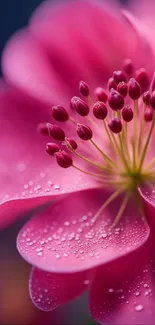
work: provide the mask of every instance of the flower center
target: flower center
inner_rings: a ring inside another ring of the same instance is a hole
[[[88,84],[81,80],[79,85],[80,97],[73,97],[70,104],[72,113],[70,115],[68,110],[60,105],[52,106],[52,115],[54,119],[59,124],[40,124],[39,129],[40,133],[51,137],[55,142],[48,142],[46,146],[47,153],[55,158],[58,165],[63,168],[74,168],[79,172],[84,173],[95,179],[101,186],[112,191],[112,195],[103,204],[94,217],[94,222],[109,203],[122,193],[124,194],[124,198],[115,219],[114,224],[118,222],[124,211],[129,199],[133,194],[139,205],[138,187],[142,185],[152,186],[155,181],[155,159],[152,155],[151,146],[155,122],[155,91],[151,91],[154,80],[150,83],[148,74],[146,70],[142,68],[136,72],[130,59],[123,62],[122,70],[113,72],[113,76],[108,81],[106,89],[100,87],[96,88],[94,94],[91,93]],[[66,128],[67,122],[71,133],[75,133],[75,137],[71,137]],[[64,128],[59,127],[60,123],[64,124]]]

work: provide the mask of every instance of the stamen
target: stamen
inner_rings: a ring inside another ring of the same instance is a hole
[[[120,119],[118,118],[113,118],[108,124],[109,127],[113,133],[117,133],[116,134],[121,132],[122,130],[122,123]]]
[[[98,100],[102,102],[106,103],[108,98],[106,91],[102,88],[101,87],[97,87],[95,90],[95,95]]]
[[[123,63],[123,70],[128,77],[131,77],[134,71],[134,67],[131,60],[130,59],[126,59]]]
[[[57,162],[60,167],[67,168],[73,165],[73,161],[71,156],[67,153],[64,151],[58,151],[60,152],[56,152],[55,155]]]
[[[150,96],[150,91],[146,91],[145,93],[144,91],[143,97],[143,101],[145,105],[149,106],[150,104],[150,100],[151,94]]]
[[[141,87],[142,92],[146,91],[148,89],[149,85],[149,76],[146,70],[147,69],[141,68],[140,70],[136,71],[136,80],[139,84]]]
[[[56,105],[58,106],[53,106],[52,109],[52,115],[55,120],[59,122],[64,122],[68,120],[69,119],[69,115],[65,108],[60,105]]]
[[[60,148],[58,144],[54,143],[47,143],[46,146],[46,152],[50,155],[54,156],[54,154],[60,150]]]
[[[133,118],[133,111],[131,107],[132,106],[126,105],[125,105],[122,111],[122,116],[125,122],[130,122]]]
[[[71,100],[71,105],[72,109],[74,109],[80,116],[84,116],[83,117],[88,115],[89,113],[89,107],[81,98],[74,96]]]
[[[124,198],[121,205],[119,210],[112,225],[112,227],[115,227],[118,223],[119,222],[126,207],[130,196],[129,193],[127,193]]]
[[[79,86],[79,91],[82,96],[87,97],[89,96],[89,91],[90,93],[89,87],[87,83],[83,81],[80,81]]]
[[[144,118],[146,122],[151,122],[153,118],[153,110],[149,107],[147,107],[144,114]]]
[[[123,108],[124,104],[124,99],[122,95],[117,91],[113,89],[111,89],[109,96],[109,101],[108,99],[109,105],[113,110],[118,111],[116,110],[121,110]]]
[[[59,126],[50,124],[51,123],[47,123],[48,133],[49,131],[49,136],[50,136],[55,140],[60,141],[64,141],[65,139],[65,133]]]
[[[124,97],[126,97],[128,92],[128,88],[127,84],[123,81],[119,83],[117,87],[117,91]]]
[[[78,122],[76,129],[78,135],[81,139],[86,141],[91,139],[93,135],[91,128],[88,126],[83,124],[79,124]]]
[[[140,97],[141,93],[141,88],[138,82],[133,78],[132,77],[129,81],[128,85],[129,89],[129,96],[132,98],[130,99],[136,100]]]
[[[37,130],[41,135],[45,136],[49,136],[49,132],[47,127],[47,123],[41,123],[37,126]]]
[[[121,194],[122,190],[117,190],[119,191],[115,191],[103,204],[98,210],[94,216],[93,215],[92,222],[95,223],[98,218],[105,208],[115,199]]]
[[[93,113],[96,118],[100,120],[104,120],[106,117],[108,113],[107,106],[102,102],[98,101],[98,102],[94,104],[93,109]]]
[[[114,71],[113,74],[113,78],[115,81],[117,85],[122,82],[126,82],[126,78],[124,73],[121,71]]]
[[[110,91],[112,89],[116,90],[117,89],[117,85],[114,79],[112,78],[111,77],[108,81],[108,90]]]

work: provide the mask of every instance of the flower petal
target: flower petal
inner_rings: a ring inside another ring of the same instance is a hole
[[[72,194],[60,201],[54,204],[49,208],[32,219],[25,225],[18,235],[17,246],[20,253],[28,262],[44,270],[54,272],[65,272],[69,273],[76,272],[92,268],[118,258],[140,247],[147,239],[149,235],[149,228],[141,218],[136,208],[131,202],[125,212],[117,228],[110,228],[113,222],[121,202],[119,199],[107,207],[93,224],[93,217],[102,204],[110,196],[102,190],[96,189]]]
[[[45,311],[50,311],[82,294],[87,288],[89,284],[93,277],[94,271],[87,271],[78,273],[70,274],[57,274],[46,272],[36,268],[33,268],[31,273],[29,285],[30,295],[33,302],[37,307]]]
[[[39,135],[36,130],[38,122],[44,122],[49,121],[49,111],[46,107],[37,103],[16,91],[16,95],[12,90],[8,89],[4,83],[0,83],[0,112],[1,116],[0,123],[0,146],[1,150],[0,165],[0,177],[1,181],[0,198],[0,227],[5,226],[27,210],[34,208],[51,200],[53,196],[96,186],[91,177],[86,177],[82,175],[77,171],[72,168],[69,171],[59,167],[56,163],[54,159],[45,153],[45,145],[50,139]]]
[[[137,68],[141,66],[147,68],[148,66],[152,68],[153,59],[149,51],[150,58],[148,62],[148,47],[144,46],[143,42],[133,27],[126,20],[113,2],[108,6],[100,1],[80,1],[67,1],[62,4],[57,5],[51,1],[46,1],[41,4],[33,15],[28,28],[14,36],[8,43],[4,51],[2,63],[4,75],[13,83],[43,101],[50,103],[53,98],[59,98],[59,104],[63,97],[67,99],[71,96],[77,94],[79,80],[85,80],[93,87],[99,85],[104,85],[113,70],[120,69],[122,65],[122,61],[128,57],[132,59]],[[111,33],[111,26],[115,27]]]
[[[95,279],[92,285],[92,288],[90,294],[90,309],[93,318],[101,324],[154,324],[155,316],[155,311],[154,307],[155,303],[155,264],[151,257],[148,261],[148,249],[147,244],[145,246],[136,251],[132,254],[124,257],[119,260],[112,263],[106,268],[101,268],[97,271]]]
[[[41,45],[34,38],[27,30],[22,30],[17,33],[9,40],[3,55],[2,59],[2,63],[3,71],[8,81],[12,83],[16,86],[27,92],[32,95],[40,101],[50,105],[55,102],[62,103],[67,103],[65,102],[67,90],[64,83],[63,86],[58,75],[54,71],[46,53]]]

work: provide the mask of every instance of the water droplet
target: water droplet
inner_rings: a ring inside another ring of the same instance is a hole
[[[142,311],[144,309],[143,305],[140,304],[136,306],[135,309],[137,311]]]
[[[60,189],[60,185],[58,184],[56,184],[52,187],[56,190],[59,190]]]
[[[89,280],[85,280],[84,283],[86,285],[87,285],[91,282]]]
[[[109,287],[108,292],[113,293],[114,291],[114,289],[110,288]]]
[[[136,298],[137,297],[140,296],[140,292],[138,291],[136,292],[135,293]]]
[[[60,256],[61,255],[57,254],[54,256],[58,259],[60,259]]]

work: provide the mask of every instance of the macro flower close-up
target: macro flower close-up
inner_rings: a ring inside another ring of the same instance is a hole
[[[1,62],[3,76],[0,82],[1,148],[0,171],[2,183],[0,194],[0,226],[2,230],[23,217],[27,213],[32,213],[20,231],[17,238],[17,248],[22,258],[32,266],[29,282],[29,291],[31,299],[35,306],[44,311],[51,311],[88,291],[88,307],[91,318],[100,324],[155,324],[155,260],[154,256],[155,214],[155,151],[154,147],[155,131],[155,47],[153,38],[155,5],[153,1],[129,1],[129,6],[121,5],[116,1],[90,0],[59,1],[45,0],[33,13],[27,26],[15,33],[8,41],[3,51]]]

